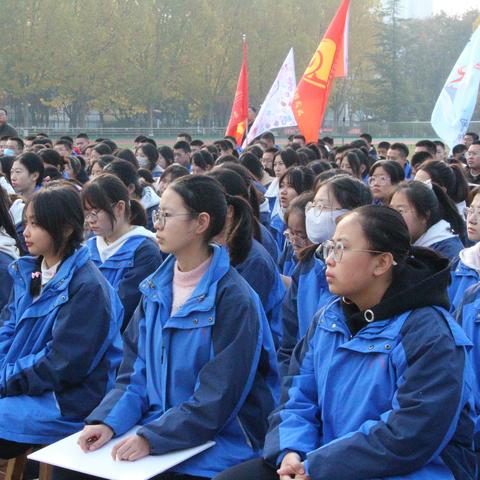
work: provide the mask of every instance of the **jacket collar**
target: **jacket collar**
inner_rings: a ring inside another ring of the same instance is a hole
[[[211,309],[215,302],[216,288],[217,284],[226,274],[230,268],[230,260],[226,247],[215,244],[211,244],[213,251],[212,260],[208,269],[196,287],[191,297],[174,316],[185,316],[193,310],[206,310]],[[169,306],[171,305],[172,298],[172,291],[173,271],[176,259],[173,255],[170,255],[155,272],[144,280],[140,285],[140,290],[149,301],[159,301]]]
[[[88,247],[84,246],[78,249],[71,255],[64,260],[60,266],[56,274],[53,278],[47,285],[49,289],[54,289],[59,290],[65,288],[69,283],[75,271],[82,267],[90,258]],[[9,271],[15,282],[22,279],[25,284],[29,286],[31,279],[31,275],[34,270],[37,257],[29,256],[25,256],[12,263],[9,267]]]

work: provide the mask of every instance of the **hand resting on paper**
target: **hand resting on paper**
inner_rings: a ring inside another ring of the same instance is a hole
[[[113,447],[111,455],[114,460],[118,460],[133,461],[143,458],[150,454],[150,445],[147,440],[143,437],[138,435],[132,435],[127,437],[119,442]]]
[[[280,480],[287,480],[291,479],[300,480],[305,480],[310,478],[306,476],[304,467],[300,457],[297,453],[291,452],[286,455],[282,461],[280,468],[277,470]]]
[[[106,425],[102,424],[96,425],[89,425],[85,426],[79,437],[77,442],[81,449],[85,452],[89,452],[94,451],[98,449],[104,445],[113,437],[114,433],[111,428]]]

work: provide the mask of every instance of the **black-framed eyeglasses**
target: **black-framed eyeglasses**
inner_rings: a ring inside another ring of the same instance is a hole
[[[197,215],[196,213],[192,212],[173,214],[159,210],[154,210],[152,213],[152,220],[154,225],[158,223],[159,227],[163,229],[165,227],[167,218],[183,216],[189,216],[191,217]]]
[[[343,257],[344,251],[361,252],[371,253],[378,254],[386,253],[386,252],[374,250],[364,249],[359,249],[349,248],[345,247],[341,241],[336,242],[329,240],[322,243],[322,251],[324,262],[332,255],[336,263],[340,263]],[[393,262],[394,266],[398,263]]]

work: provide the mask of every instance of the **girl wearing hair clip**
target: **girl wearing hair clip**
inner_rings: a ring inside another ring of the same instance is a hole
[[[82,200],[85,211],[86,223],[95,236],[89,239],[87,243],[93,261],[117,292],[124,307],[124,317],[122,331],[125,329],[141,297],[139,283],[156,270],[162,261],[162,255],[155,241],[155,235],[144,227],[145,223],[145,211],[139,202],[129,198],[129,192],[120,179],[110,174],[101,174],[86,185],[82,192]]]
[[[474,418],[472,387],[472,373],[466,360],[468,339],[446,310],[449,304],[446,290],[449,282],[448,260],[427,249],[410,247],[410,234],[401,215],[388,207],[368,205],[349,212],[339,221],[332,239],[323,243],[327,279],[330,291],[338,297],[319,311],[306,335],[295,348],[287,377],[281,406],[270,416],[270,427],[265,441],[264,458],[240,465],[217,476],[214,480],[254,479],[331,479],[354,480],[380,478],[397,478],[417,480],[474,479],[476,458],[472,446]]]
[[[13,290],[9,304],[2,310],[0,335],[0,459],[14,458],[33,446],[52,443],[76,432],[82,427],[84,419],[113,385],[115,373],[121,358],[121,345],[120,329],[122,317],[122,306],[116,294],[91,261],[88,249],[82,246],[84,217],[80,197],[72,185],[51,185],[34,193],[27,204],[24,216],[24,233],[29,255],[22,257],[11,264],[9,270],[13,283]]]

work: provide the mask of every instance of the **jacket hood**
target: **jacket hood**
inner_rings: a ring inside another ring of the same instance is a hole
[[[19,256],[19,252],[14,239],[8,235],[2,227],[0,230],[0,252],[4,253],[8,255],[13,259],[17,259]]]
[[[113,255],[118,252],[125,243],[131,238],[136,237],[149,238],[155,241],[155,234],[149,230],[142,226],[133,226],[129,231],[113,242],[109,244],[107,244],[104,238],[100,236],[95,236],[96,245],[100,259],[104,262]],[[131,258],[134,252],[127,252]]]
[[[466,266],[480,273],[480,242],[473,246],[462,250],[459,255],[461,262]]]
[[[411,310],[434,305],[448,310],[450,305],[447,289],[450,281],[450,264],[448,259],[440,256],[430,249],[418,247],[412,247],[411,254],[403,266],[398,272],[394,272],[392,283],[379,303],[370,309],[373,315],[368,314],[374,321],[387,319],[405,312]],[[366,323],[365,312],[361,312],[355,305],[342,302],[352,334],[358,332]]]

